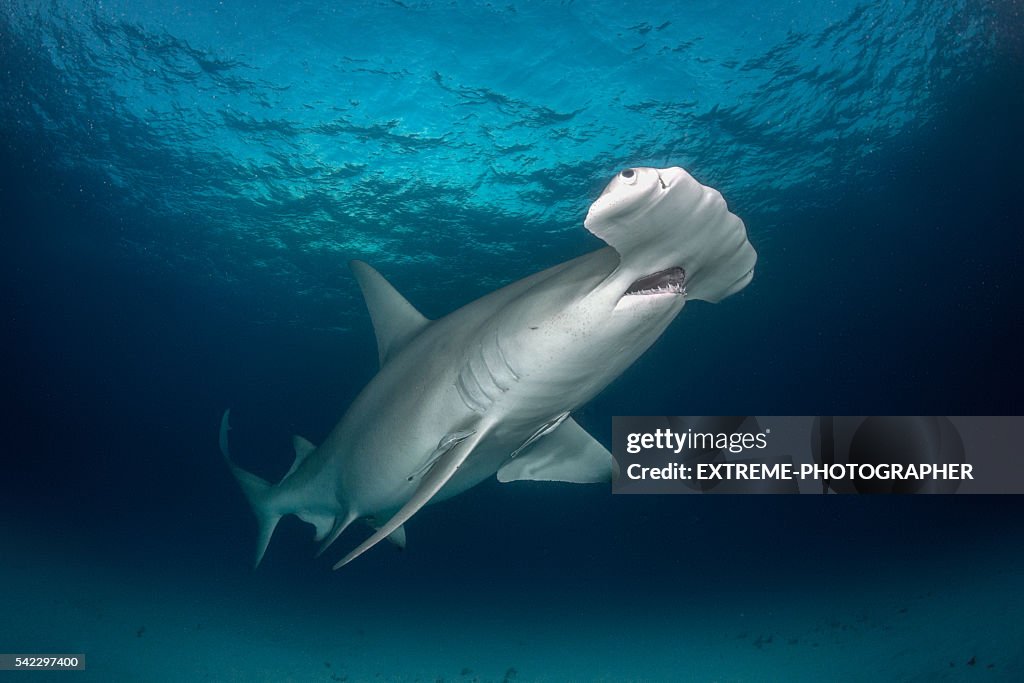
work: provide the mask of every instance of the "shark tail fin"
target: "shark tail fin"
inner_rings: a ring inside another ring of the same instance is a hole
[[[238,467],[231,459],[228,444],[229,418],[230,410],[226,410],[221,421],[219,442],[221,452],[231,471],[238,482],[256,517],[258,525],[258,539],[254,567],[258,567],[265,553],[277,524],[283,515],[274,504],[274,486],[261,478]]]

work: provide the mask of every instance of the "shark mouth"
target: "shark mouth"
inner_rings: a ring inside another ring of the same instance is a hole
[[[639,278],[625,292],[625,296],[634,295],[685,294],[685,271],[680,267],[674,267]]]

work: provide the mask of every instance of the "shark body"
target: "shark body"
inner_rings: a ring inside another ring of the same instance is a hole
[[[220,447],[256,514],[260,531],[256,564],[260,562],[279,518],[290,513],[315,526],[321,554],[354,520],[365,519],[377,531],[335,565],[336,570],[385,538],[404,546],[404,522],[426,504],[454,496],[496,474],[501,482],[526,479],[586,483],[608,481],[614,464],[610,453],[569,416],[617,377],[653,344],[690,298],[717,301],[742,288],[751,280],[756,257],[741,220],[731,213],[718,192],[701,184],[680,168],[636,168],[620,171],[590,208],[584,225],[609,246],[524,278],[479,299],[436,321],[427,320],[369,265],[355,260],[350,264],[364,294],[376,332],[381,368],[319,447],[295,436],[296,462],[276,486],[232,464],[228,448],[228,412],[222,418]]]

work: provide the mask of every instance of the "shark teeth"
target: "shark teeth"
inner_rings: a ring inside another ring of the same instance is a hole
[[[624,295],[629,296],[637,295],[642,296],[664,294],[670,294],[685,295],[685,271],[679,267],[675,267],[656,272],[638,279],[628,288]]]

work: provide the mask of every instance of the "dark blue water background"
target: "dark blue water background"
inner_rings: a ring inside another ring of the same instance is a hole
[[[26,540],[30,562],[68,564],[86,556],[181,581],[259,582],[282,601],[295,594],[408,597],[426,586],[475,602],[496,587],[538,608],[551,596],[619,601],[626,576],[646,577],[634,590],[652,605],[667,595],[683,603],[709,586],[821,585],[883,567],[986,567],[986,552],[1021,545],[1019,498],[957,498],[612,497],[604,487],[488,484],[422,514],[408,525],[410,548],[403,556],[380,547],[337,575],[312,558],[311,530],[292,519],[281,524],[260,574],[247,573],[254,538],[248,511],[215,448],[220,412],[234,409],[233,449],[243,464],[270,478],[288,469],[292,432],[320,441],[377,368],[371,325],[345,261],[358,257],[376,266],[427,315],[434,318],[513,280],[600,246],[581,226],[587,206],[619,167],[681,165],[725,195],[761,256],[748,289],[717,306],[692,303],[647,356],[576,417],[607,444],[614,414],[1020,414],[1024,224],[1022,23],[1019,2],[959,2],[433,3],[39,3],[6,0],[0,7],[0,286],[4,392],[0,518],[9,537]]]

